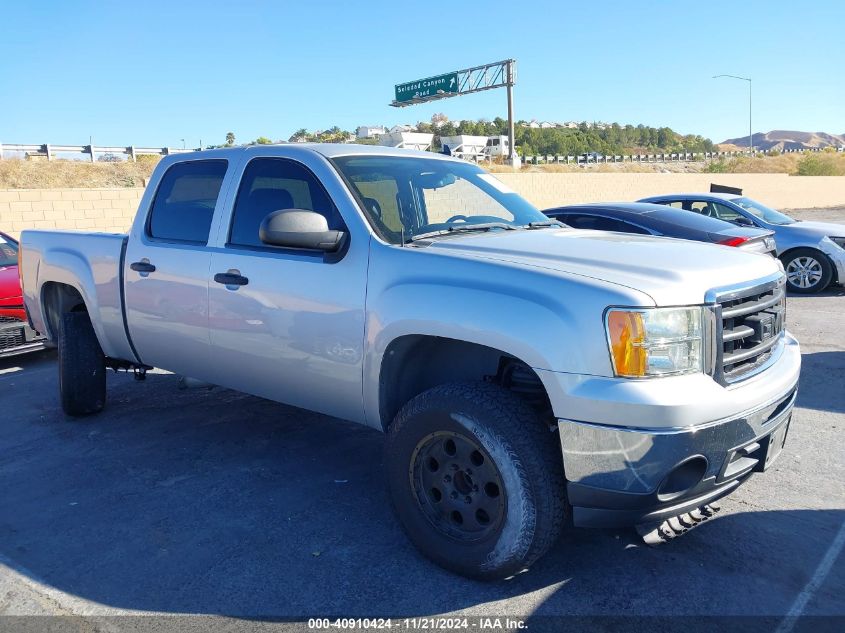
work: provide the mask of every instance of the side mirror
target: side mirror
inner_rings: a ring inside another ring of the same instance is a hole
[[[753,227],[755,226],[754,222],[747,218],[743,216],[739,216],[733,221],[736,225],[748,227]]]
[[[333,252],[338,250],[342,244],[345,236],[344,231],[329,230],[326,218],[322,215],[313,211],[297,209],[287,209],[271,212],[261,223],[259,230],[259,237],[262,242],[269,245],[291,248],[318,250],[326,252]]]

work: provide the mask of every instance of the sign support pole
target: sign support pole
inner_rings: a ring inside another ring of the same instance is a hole
[[[508,140],[509,144],[508,159],[508,163],[513,166],[519,165],[515,149],[515,126],[514,117],[513,96],[514,76],[513,59],[507,62],[507,99],[508,121]]]

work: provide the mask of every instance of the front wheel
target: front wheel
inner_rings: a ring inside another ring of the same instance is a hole
[[[441,566],[465,576],[483,579],[507,578],[527,568],[552,547],[563,527],[566,513],[565,484],[558,437],[522,399],[505,389],[487,383],[462,383],[437,386],[413,398],[400,410],[387,434],[385,466],[391,500],[400,521],[409,538],[423,554]]]
[[[796,293],[807,294],[822,291],[831,283],[833,271],[832,265],[824,254],[814,249],[808,248],[801,248],[790,252],[782,259],[787,279],[788,289]]]
[[[58,344],[59,386],[61,405],[67,415],[75,417],[97,413],[104,408],[106,393],[106,369],[104,356],[87,313],[83,312],[70,312],[62,315]]]

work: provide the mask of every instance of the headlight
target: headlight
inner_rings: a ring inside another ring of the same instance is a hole
[[[609,309],[606,315],[606,329],[615,376],[636,378],[683,374],[703,371],[703,307],[686,307],[677,308]]]
[[[840,237],[830,236],[828,239],[834,243],[841,248],[845,249],[845,237]]]

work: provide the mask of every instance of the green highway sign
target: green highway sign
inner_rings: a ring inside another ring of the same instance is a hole
[[[417,99],[423,99],[444,94],[458,94],[458,76],[457,72],[451,72],[442,75],[396,85],[395,88],[395,101],[400,102],[405,102]]]

